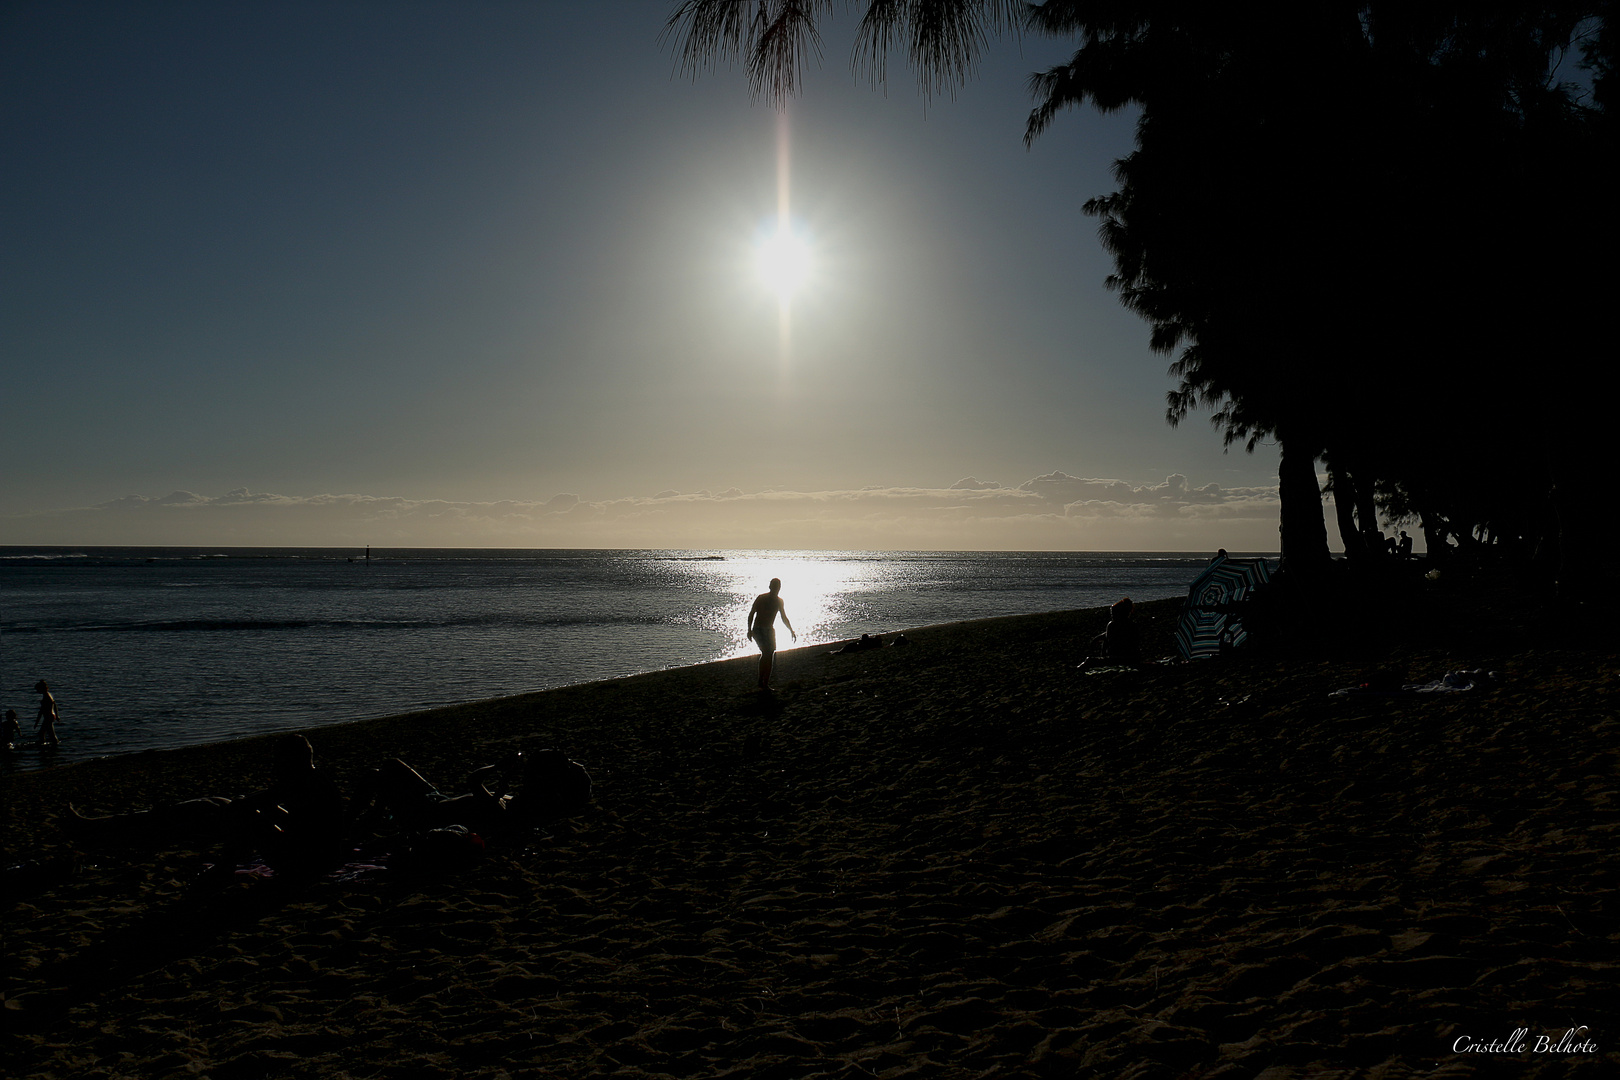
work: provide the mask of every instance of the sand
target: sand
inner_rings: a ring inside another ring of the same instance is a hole
[[[826,645],[781,653],[774,699],[754,694],[751,658],[311,732],[320,765],[344,782],[388,754],[402,756],[449,790],[507,746],[560,746],[591,768],[598,796],[588,812],[456,870],[416,874],[399,867],[350,883],[195,885],[205,852],[77,852],[58,821],[65,801],[114,812],[200,792],[249,792],[265,774],[264,739],[141,755],[6,778],[3,804],[7,873],[3,1069],[11,1077],[750,1077],[1202,1077],[1613,1076],[1620,1057],[1615,849],[1620,735],[1616,648],[1549,629],[1522,597],[1508,590],[1422,600],[1394,629],[1344,626],[1226,659],[1088,676],[1073,670],[1104,612],[1030,616],[913,630],[910,646],[834,657]],[[1496,670],[1495,687],[1445,695],[1328,695],[1343,685],[1424,680],[1464,666]],[[1173,602],[1144,606],[1150,652],[1168,655]]]

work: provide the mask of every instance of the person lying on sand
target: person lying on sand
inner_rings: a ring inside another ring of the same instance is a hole
[[[346,824],[343,797],[337,786],[314,766],[313,748],[305,736],[290,733],[274,743],[273,778],[269,788],[244,798],[201,797],[151,811],[88,818],[70,804],[68,823],[82,839],[152,848],[221,846],[222,865],[232,867],[254,853],[281,874],[317,873],[336,863],[342,852]]]
[[[890,645],[899,646],[908,645],[909,641],[904,634],[897,634],[892,641],[885,641],[881,635],[871,635],[863,633],[860,638],[846,643],[840,648],[832,651],[831,655],[839,655],[885,647]]]
[[[469,794],[453,797],[445,795],[402,760],[395,758],[371,774],[364,807],[374,806],[389,813],[397,825],[407,832],[422,832],[458,824],[483,835],[529,829],[572,814],[590,802],[592,787],[588,772],[560,750],[548,749],[529,754],[517,752],[502,762],[475,770],[469,779],[476,789]],[[517,791],[499,796],[495,790],[514,774],[519,776]]]
[[[871,635],[863,633],[859,639],[847,642],[840,648],[832,651],[831,655],[839,655],[868,650],[881,647],[885,644],[880,635]]]
[[[1104,663],[1123,666],[1133,666],[1141,663],[1138,631],[1132,619],[1133,602],[1126,596],[1110,607],[1110,620],[1104,632],[1093,640],[1093,652],[1078,665],[1079,671]]]

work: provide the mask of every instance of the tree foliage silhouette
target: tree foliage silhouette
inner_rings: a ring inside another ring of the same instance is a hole
[[[1614,2],[1480,0],[1214,5],[1196,0],[1054,0],[1022,6],[995,0],[868,0],[859,24],[851,64],[882,82],[889,53],[901,44],[925,94],[962,84],[992,37],[1020,29],[1077,41],[1070,62],[1032,76],[1026,140],[1034,140],[1072,106],[1139,110],[1135,150],[1114,164],[1118,190],[1083,202],[1116,266],[1107,283],[1149,325],[1151,347],[1172,357],[1167,417],[1172,424],[1205,407],[1229,444],[1275,440],[1281,447],[1282,547],[1289,567],[1307,577],[1329,561],[1315,462],[1327,462],[1347,552],[1369,558],[1384,551],[1377,516],[1421,521],[1431,551],[1493,543],[1528,548],[1555,520],[1563,558],[1586,564],[1615,521],[1611,503],[1597,492],[1601,410],[1613,396],[1612,366],[1599,364],[1615,282]],[[686,0],[669,23],[688,71],[741,59],[754,93],[779,105],[799,90],[802,64],[821,56],[820,24],[840,6],[828,0]]]

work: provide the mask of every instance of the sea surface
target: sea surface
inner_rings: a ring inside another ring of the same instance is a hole
[[[0,708],[16,709],[27,740],[36,710],[35,681],[48,680],[59,706],[62,749],[51,755],[29,748],[5,755],[0,767],[15,769],[369,718],[755,653],[744,628],[752,600],[776,576],[800,644],[833,643],[860,635],[986,617],[1102,606],[1126,595],[1140,601],[1183,595],[1210,554],[755,551],[399,550],[96,548],[0,548]]]

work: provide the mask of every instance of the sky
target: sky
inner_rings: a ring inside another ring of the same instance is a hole
[[[1071,44],[1029,37],[997,43],[967,86],[929,100],[898,64],[879,89],[851,70],[851,21],[825,27],[822,58],[785,114],[752,99],[740,69],[684,76],[662,31],[673,2],[12,3],[0,17],[0,544],[99,544],[1096,550],[1276,550],[1276,448],[1227,450],[1201,414],[1172,429],[1164,419],[1168,358],[1149,351],[1147,330],[1103,285],[1111,264],[1080,204],[1112,190],[1111,164],[1132,147],[1134,116],[1073,109],[1026,149],[1027,75],[1066,59]],[[786,300],[759,275],[757,242],[777,227],[784,188],[790,226],[807,253],[803,282]]]

